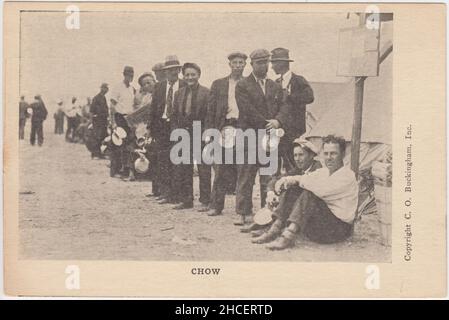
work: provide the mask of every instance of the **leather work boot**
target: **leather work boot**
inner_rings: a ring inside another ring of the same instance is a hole
[[[282,223],[280,220],[276,220],[267,232],[264,233],[258,237],[256,237],[250,241],[253,243],[258,244],[260,244],[267,243],[272,241],[278,237],[281,234],[282,230]]]
[[[282,233],[282,235],[272,242],[266,245],[266,248],[272,250],[282,250],[293,247],[295,243],[296,234],[291,231],[287,229]]]

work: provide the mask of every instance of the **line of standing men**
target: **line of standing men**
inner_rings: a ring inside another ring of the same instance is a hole
[[[314,101],[313,90],[304,78],[291,72],[289,65],[292,61],[289,57],[289,50],[282,48],[277,48],[269,52],[264,49],[255,50],[250,54],[252,73],[247,77],[242,77],[247,58],[246,54],[239,52],[232,53],[228,57],[231,75],[214,81],[210,91],[198,83],[201,73],[200,67],[193,63],[180,64],[176,56],[168,56],[163,68],[167,79],[155,85],[149,127],[152,136],[157,142],[156,176],[153,182],[153,193],[147,196],[157,196],[160,204],[171,203],[180,203],[175,209],[193,208],[193,165],[173,165],[170,160],[170,149],[173,144],[170,140],[170,132],[176,128],[184,128],[190,131],[194,121],[201,121],[203,130],[210,128],[222,129],[229,126],[244,129],[263,129],[270,130],[282,128],[285,132],[279,144],[279,154],[286,169],[294,165],[292,141],[305,132],[305,123],[306,105]],[[200,181],[200,201],[202,205],[200,211],[207,212],[211,216],[220,215],[223,209],[228,180],[237,172],[236,207],[237,216],[233,224],[242,225],[251,222],[253,188],[260,163],[252,164],[247,163],[238,165],[232,164],[214,164],[215,178],[211,194],[210,191],[210,167],[203,165],[198,166]],[[270,177],[261,175],[261,205],[265,206],[266,188]],[[280,76],[275,82],[266,77],[270,61],[276,74]],[[179,80],[178,75],[182,71],[185,80]]]

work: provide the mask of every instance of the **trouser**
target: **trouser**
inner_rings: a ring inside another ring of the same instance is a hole
[[[150,145],[147,148],[147,157],[150,163],[150,169],[149,167],[150,172],[149,172],[151,180],[152,188],[151,192],[156,196],[160,196],[160,187],[158,178],[157,167],[158,158],[156,157],[158,156],[157,149],[157,143],[156,141],[152,141]]]
[[[106,119],[98,120],[94,119],[92,122],[93,130],[94,131],[95,143],[94,151],[92,152],[94,156],[101,156],[101,150],[100,148],[103,141],[106,137],[107,135],[107,121]]]
[[[237,179],[236,202],[236,213],[242,215],[251,215],[253,206],[252,201],[253,188],[257,172],[261,166],[258,164],[239,164],[237,167]],[[285,165],[287,169],[291,169],[294,164],[293,159],[292,150],[290,146],[290,141],[286,139],[281,139],[278,149],[278,153],[279,157]],[[260,189],[261,207],[265,207],[267,194],[267,186],[271,178],[269,175],[260,175]],[[246,148],[244,157],[245,161],[248,159],[248,151]],[[280,164],[279,161],[277,171],[279,172],[280,168]]]
[[[130,163],[131,159],[131,152],[129,146],[132,142],[132,138],[130,137],[131,131],[125,118],[125,115],[120,113],[114,113],[114,120],[116,125],[124,129],[127,135],[123,142],[121,146],[117,146],[112,149],[110,155],[110,164],[111,162],[110,171],[110,175],[112,176],[119,173],[123,170],[123,175],[128,176],[130,171],[131,165]]]
[[[65,136],[65,140],[73,142],[75,139],[75,134],[77,125],[77,121],[76,117],[67,117],[67,128]]]
[[[58,118],[57,117],[58,126],[57,130],[57,134],[63,134],[64,132],[64,117],[62,116]]]
[[[231,192],[235,192],[236,188],[237,178],[237,166],[235,163],[235,150],[233,150],[234,157],[233,158],[233,163],[229,164],[224,163],[225,158],[223,155],[223,160],[221,164],[216,164],[213,166],[215,175],[214,178],[212,190],[210,207],[216,210],[221,212],[224,207],[225,198],[226,194]],[[227,149],[223,148],[222,154],[224,155]]]
[[[210,165],[202,164],[198,164],[197,167],[198,168],[199,182],[200,196],[199,200],[201,204],[207,205],[210,203],[211,197],[211,167]]]
[[[299,196],[291,207],[290,213],[287,206],[282,210],[275,210],[273,215],[285,223],[295,223],[310,240],[320,243],[334,243],[342,241],[348,238],[352,233],[352,225],[337,218],[330,210],[324,201],[308,190],[302,190]]]
[[[194,198],[193,193],[193,176],[194,162],[193,155],[191,152],[190,157],[190,164],[178,164],[173,166],[174,170],[174,180],[173,191],[177,196],[177,200],[188,204],[192,203]],[[204,164],[200,163],[202,159],[197,159],[197,165],[199,180],[199,187],[200,193],[199,202],[205,205],[209,205],[211,198],[211,165]],[[193,150],[193,141],[191,141],[190,150]],[[192,132],[190,132],[190,137],[194,136]],[[202,144],[202,151],[205,146],[206,145]]]
[[[41,145],[42,145],[44,141],[43,130],[43,121],[33,121],[31,127],[30,141],[31,145],[34,145],[35,144],[36,136],[37,135],[38,144]]]
[[[20,118],[19,121],[19,139],[22,140],[24,139],[24,134],[26,122],[26,118]]]
[[[156,156],[157,160],[155,169],[156,173],[155,179],[160,191],[160,195],[165,198],[169,200],[175,200],[176,195],[172,192],[174,183],[173,176],[173,165],[170,159],[170,151],[172,144],[170,140],[170,122],[166,121],[160,124],[161,125],[156,142],[156,148],[157,152]]]

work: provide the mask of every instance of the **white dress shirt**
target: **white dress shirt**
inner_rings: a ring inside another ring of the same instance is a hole
[[[287,89],[290,83],[290,82],[292,75],[292,73],[289,69],[285,74],[281,75],[282,76],[277,79],[282,79],[281,84],[282,85],[282,89]]]
[[[72,118],[72,117],[76,117],[78,109],[78,105],[76,104],[69,104],[66,108],[64,112],[66,116]]]
[[[324,167],[300,176],[295,176],[295,178],[299,180],[299,186],[304,189],[308,190],[324,201],[332,213],[341,220],[348,223],[352,223],[355,217],[357,209],[359,188],[354,172],[347,166],[344,166],[331,175],[329,173],[329,169]]]
[[[167,80],[166,93],[166,102],[164,112],[162,116],[162,119],[166,119],[168,118],[167,111],[168,106],[167,101],[168,94],[170,86],[170,84]],[[174,93],[179,89],[179,78],[175,83],[174,81],[173,88],[172,105],[173,108]]]
[[[236,80],[231,77],[229,79],[228,100],[228,107],[226,117],[226,119],[230,119],[234,118],[238,119],[239,115],[239,111],[235,96],[235,89],[236,85],[239,80]]]
[[[131,84],[127,87],[124,82],[120,82],[112,91],[111,95],[111,99],[115,100],[116,102],[115,108],[116,112],[123,114],[128,114],[132,113],[134,109],[133,107],[134,103],[135,89]]]

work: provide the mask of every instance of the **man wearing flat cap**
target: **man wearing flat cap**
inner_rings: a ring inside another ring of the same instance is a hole
[[[285,101],[290,105],[291,113],[290,121],[285,124],[286,130],[286,135],[290,138],[290,142],[306,133],[306,105],[312,103],[314,100],[313,90],[305,78],[290,71],[290,62],[294,62],[289,58],[289,50],[284,48],[276,48],[271,51],[271,62],[273,71],[280,77],[275,81],[282,86]]]
[[[135,88],[133,87],[131,83],[134,77],[134,69],[130,66],[125,66],[123,73],[123,80],[112,90],[110,99],[111,103],[111,112],[113,116],[111,120],[116,126],[124,129],[129,137],[130,129],[126,120],[125,116],[133,112],[134,97],[136,92]],[[111,178],[121,173],[123,178],[129,178],[131,164],[130,161],[131,157],[127,146],[129,142],[125,137],[123,144],[120,147],[116,148],[112,151],[110,156],[111,160],[110,172]]]
[[[90,113],[91,115],[95,141],[94,150],[91,155],[92,158],[96,157],[103,158],[100,148],[103,140],[107,137],[107,130],[109,111],[107,103],[105,96],[109,89],[107,84],[103,83],[100,88],[100,92],[93,98],[90,108]]]
[[[264,233],[260,233],[258,237],[254,238],[251,242],[259,244],[266,243],[274,240],[280,233],[291,213],[294,205],[303,190],[297,186],[293,186],[284,191],[279,195],[275,195],[275,186],[278,181],[285,177],[307,174],[308,172],[312,172],[322,167],[320,161],[314,159],[319,154],[319,150],[312,142],[298,138],[293,143],[293,148],[295,167],[284,174],[273,176],[268,185],[267,205],[273,212],[274,223],[268,231]],[[257,236],[257,231],[252,234]]]
[[[228,76],[218,79],[213,82],[211,87],[207,115],[206,128],[213,128],[221,131],[225,128],[231,127],[235,129],[239,127],[238,123],[239,111],[235,95],[235,89],[237,82],[243,78],[242,74],[246,65],[247,55],[241,52],[234,52],[228,55],[229,65],[231,72]],[[236,188],[237,172],[237,167],[235,163],[227,164],[223,160],[222,163],[213,165],[215,174],[214,179],[210,205],[206,208],[200,209],[200,211],[207,212],[209,216],[213,216],[220,215],[224,207],[225,196],[231,187],[234,192]],[[225,149],[221,154],[225,155]],[[233,151],[235,155],[235,146]]]
[[[266,49],[259,49],[252,52],[250,56],[251,60],[252,72],[249,76],[239,81],[236,86],[236,98],[239,111],[239,124],[243,130],[250,129],[259,130],[257,129],[273,130],[283,128],[290,116],[287,104],[283,103],[282,98],[282,89],[280,85],[267,78],[267,76],[270,54]],[[245,163],[238,165],[238,175],[236,205],[236,212],[238,216],[234,224],[241,225],[251,221],[250,217],[252,213],[252,192],[256,175],[260,165],[256,164]],[[261,202],[262,208],[265,204],[266,192],[265,188],[270,176],[260,175],[261,189]],[[248,159],[247,154],[249,148],[245,148],[245,159]]]
[[[173,107],[173,112],[171,120],[172,130],[177,129],[184,129],[188,131],[190,138],[190,162],[186,164],[183,163],[174,165],[173,171],[174,171],[175,191],[181,204],[174,208],[178,210],[193,208],[193,202],[194,198],[193,189],[193,163],[197,162],[198,173],[199,177],[199,188],[200,194],[199,201],[203,207],[209,206],[211,189],[211,166],[203,163],[201,158],[196,158],[197,156],[193,151],[193,136],[193,121],[200,121],[203,134],[204,130],[209,95],[209,89],[199,84],[199,79],[201,75],[201,69],[196,63],[185,63],[182,68],[182,73],[187,85],[181,88],[174,94]],[[200,148],[203,149],[204,143]]]
[[[166,57],[163,69],[166,76],[166,80],[156,83],[153,94],[150,117],[148,128],[152,137],[156,142],[157,155],[156,170],[157,174],[153,183],[153,187],[155,182],[160,187],[160,195],[156,194],[154,189],[152,195],[158,196],[159,204],[174,203],[178,203],[177,195],[173,191],[174,183],[172,177],[173,172],[172,168],[173,166],[170,159],[170,151],[172,144],[170,140],[171,128],[171,118],[173,111],[173,105],[174,93],[180,88],[186,85],[185,81],[179,79],[179,73],[181,70],[181,66],[177,57],[172,55]]]

